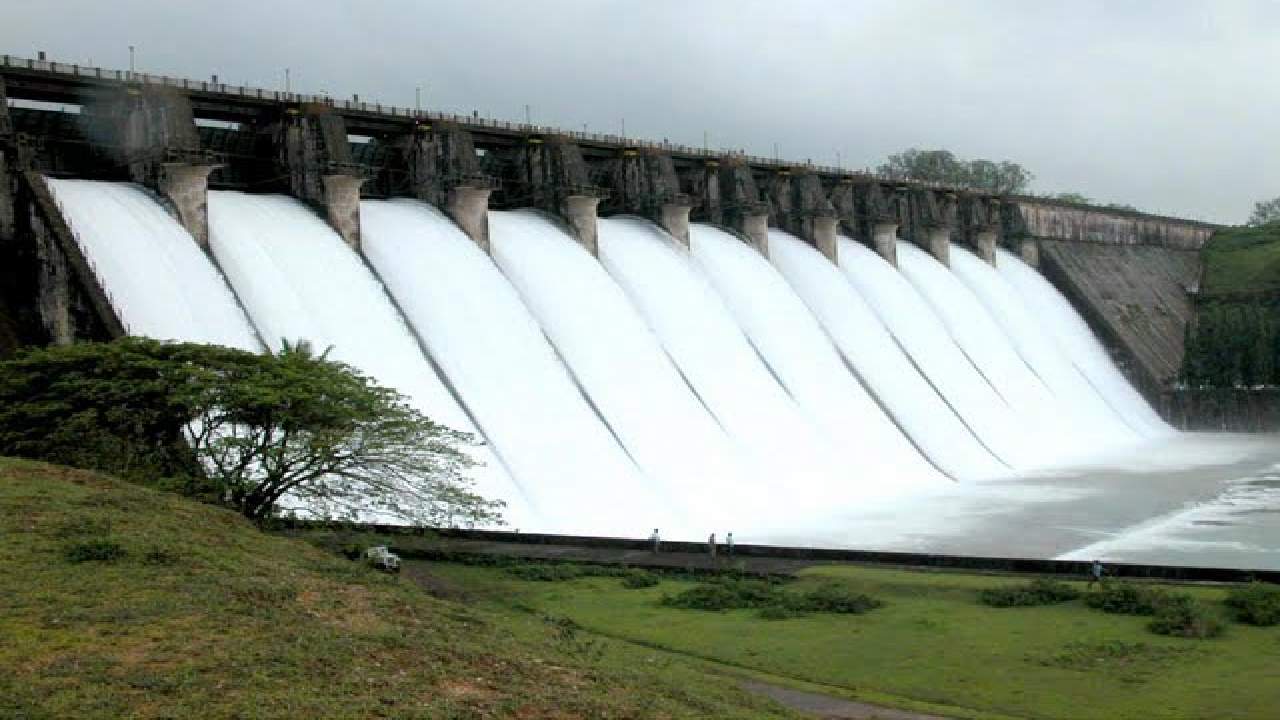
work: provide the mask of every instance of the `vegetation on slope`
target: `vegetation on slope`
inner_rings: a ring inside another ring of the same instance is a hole
[[[526,610],[474,608],[428,595],[407,578],[386,576],[300,541],[263,534],[238,514],[90,473],[31,462],[0,458],[0,676],[0,717],[37,718],[196,717],[283,718],[787,717],[769,702],[744,695],[732,683],[658,651],[586,636],[571,621]]]
[[[1148,617],[1098,612],[1079,599],[1032,607],[991,607],[981,603],[982,591],[1001,585],[1015,592],[1029,587],[1024,579],[848,566],[813,567],[788,587],[792,593],[835,583],[885,601],[883,607],[862,615],[816,613],[785,620],[762,619],[754,609],[734,609],[712,612],[675,608],[661,601],[696,586],[694,580],[667,576],[656,588],[626,589],[614,578],[584,577],[553,583],[524,581],[495,568],[431,562],[432,571],[476,593],[494,607],[518,604],[570,618],[586,629],[643,644],[821,686],[824,692],[934,712],[951,717],[1018,717],[1114,720],[1120,718],[1271,717],[1280,701],[1280,628],[1234,624],[1220,637],[1185,637],[1182,624],[1169,636]],[[1161,596],[1179,598],[1178,609],[1204,611],[1194,623],[1219,622],[1229,614],[1224,588],[1180,587]],[[1070,587],[1087,598],[1102,592],[1075,581]],[[1179,618],[1159,618],[1165,625]]]
[[[1280,221],[1263,225],[1231,227],[1217,230],[1202,252],[1205,265],[1201,293],[1208,296],[1271,292],[1280,292]]]

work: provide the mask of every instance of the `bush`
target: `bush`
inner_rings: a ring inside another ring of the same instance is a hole
[[[99,539],[72,543],[64,549],[64,556],[68,561],[77,563],[84,562],[114,562],[125,557],[126,552],[122,546],[115,542],[107,540]]]
[[[1148,625],[1149,630],[1158,634],[1192,638],[1206,638],[1218,636],[1223,630],[1223,624],[1211,614],[1209,610],[1189,596],[1180,594],[1167,596],[1161,600],[1156,608],[1153,619]]]
[[[1280,624],[1280,587],[1257,582],[1253,582],[1245,586],[1233,588],[1224,602],[1230,608],[1238,621],[1256,626],[1269,626]]]
[[[1085,601],[1089,607],[1109,613],[1136,615],[1153,615],[1159,606],[1175,597],[1160,589],[1144,587],[1130,583],[1106,583],[1097,591],[1086,596]]]
[[[775,584],[766,581],[724,578],[694,586],[674,596],[663,596],[662,605],[687,609],[716,610],[759,608],[782,603],[781,592]]]
[[[622,586],[629,589],[641,589],[655,586],[659,584],[659,577],[651,572],[640,570],[632,570],[622,577]]]
[[[1048,605],[1071,601],[1079,597],[1080,593],[1077,589],[1065,583],[1047,579],[1037,579],[1023,585],[1007,586],[983,589],[980,593],[980,601],[984,604],[995,607],[1019,607]]]
[[[835,583],[828,583],[819,586],[802,595],[795,604],[795,609],[806,611],[848,614],[860,614],[883,606],[883,602],[866,594],[853,592],[846,587]]]
[[[762,607],[759,611],[758,615],[761,619],[770,620],[781,620],[794,618],[804,616],[804,611],[794,608],[782,603]]]

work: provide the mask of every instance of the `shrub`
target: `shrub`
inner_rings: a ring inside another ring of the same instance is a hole
[[[761,619],[770,620],[783,620],[803,616],[805,612],[782,603],[767,605],[761,608],[758,614]]]
[[[1233,588],[1224,602],[1232,611],[1238,621],[1252,625],[1269,626],[1280,624],[1280,587],[1257,582],[1253,582],[1244,586]]]
[[[641,589],[655,586],[659,584],[659,577],[651,572],[640,570],[632,570],[622,577],[622,586],[629,589]]]
[[[664,596],[661,603],[668,606],[690,609],[715,610],[758,608],[781,603],[781,592],[775,584],[766,581],[724,578],[701,584],[685,590],[674,596]]]
[[[1223,624],[1211,614],[1209,610],[1188,595],[1181,594],[1164,596],[1157,606],[1152,620],[1148,625],[1149,630],[1158,634],[1192,638],[1206,638],[1218,636],[1223,630]]]
[[[1160,589],[1144,587],[1130,583],[1109,583],[1103,585],[1099,590],[1086,596],[1085,601],[1089,607],[1109,613],[1136,615],[1153,615],[1159,606],[1173,596]]]
[[[980,593],[980,601],[984,604],[995,607],[1018,607],[1048,605],[1071,601],[1079,597],[1081,592],[1066,583],[1047,579],[1037,579],[1023,585],[1007,586],[983,589]]]
[[[70,543],[65,547],[64,556],[68,561],[77,563],[84,562],[114,562],[126,556],[126,550],[116,542],[100,539]]]
[[[827,583],[810,590],[798,598],[797,609],[806,611],[851,614],[860,614],[883,606],[884,602],[863,593],[856,593],[841,585],[834,583]]]

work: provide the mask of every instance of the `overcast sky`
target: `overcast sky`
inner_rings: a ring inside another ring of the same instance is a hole
[[[429,108],[522,120],[527,103],[537,123],[617,133],[625,117],[627,134],[700,146],[707,131],[711,145],[771,156],[775,142],[782,157],[858,168],[878,165],[886,155],[909,147],[949,149],[961,156],[1016,160],[1033,171],[1037,192],[1077,191],[1100,201],[1130,203],[1142,209],[1224,222],[1242,222],[1255,200],[1280,195],[1280,2],[941,0],[701,0],[486,0],[479,2],[292,0],[0,0],[0,52],[28,56],[45,49],[52,59],[127,68],[129,44],[137,46],[138,70],[283,88],[285,67],[291,68],[293,88],[412,106],[415,85],[422,85]]]

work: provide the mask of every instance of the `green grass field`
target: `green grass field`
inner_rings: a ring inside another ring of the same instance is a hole
[[[1204,249],[1205,272],[1201,290],[1205,295],[1244,293],[1243,294],[1280,291],[1280,223],[1257,227],[1233,227],[1217,231]]]
[[[772,703],[743,693],[732,679],[684,657],[590,635],[559,618],[501,605],[479,608],[430,596],[411,578],[387,576],[298,540],[263,534],[236,514],[84,472],[0,457],[0,718],[510,718],[762,718],[793,717]]]
[[[521,606],[571,618],[583,627],[610,636],[826,687],[826,691],[864,700],[970,717],[1079,718],[1272,718],[1280,707],[1280,627],[1260,628],[1231,623],[1221,638],[1195,640],[1154,635],[1146,629],[1147,618],[1111,615],[1089,609],[1079,600],[1059,606],[997,609],[979,604],[976,593],[981,588],[1024,581],[1003,577],[836,566],[809,570],[795,589],[833,580],[886,601],[886,607],[856,616],[820,614],[771,622],[748,610],[712,612],[661,607],[659,599],[691,585],[690,581],[668,579],[652,589],[625,590],[616,578],[588,578],[562,582],[524,582],[498,569],[428,562],[431,571],[492,606]],[[1179,587],[1209,604],[1226,618],[1222,588]]]

